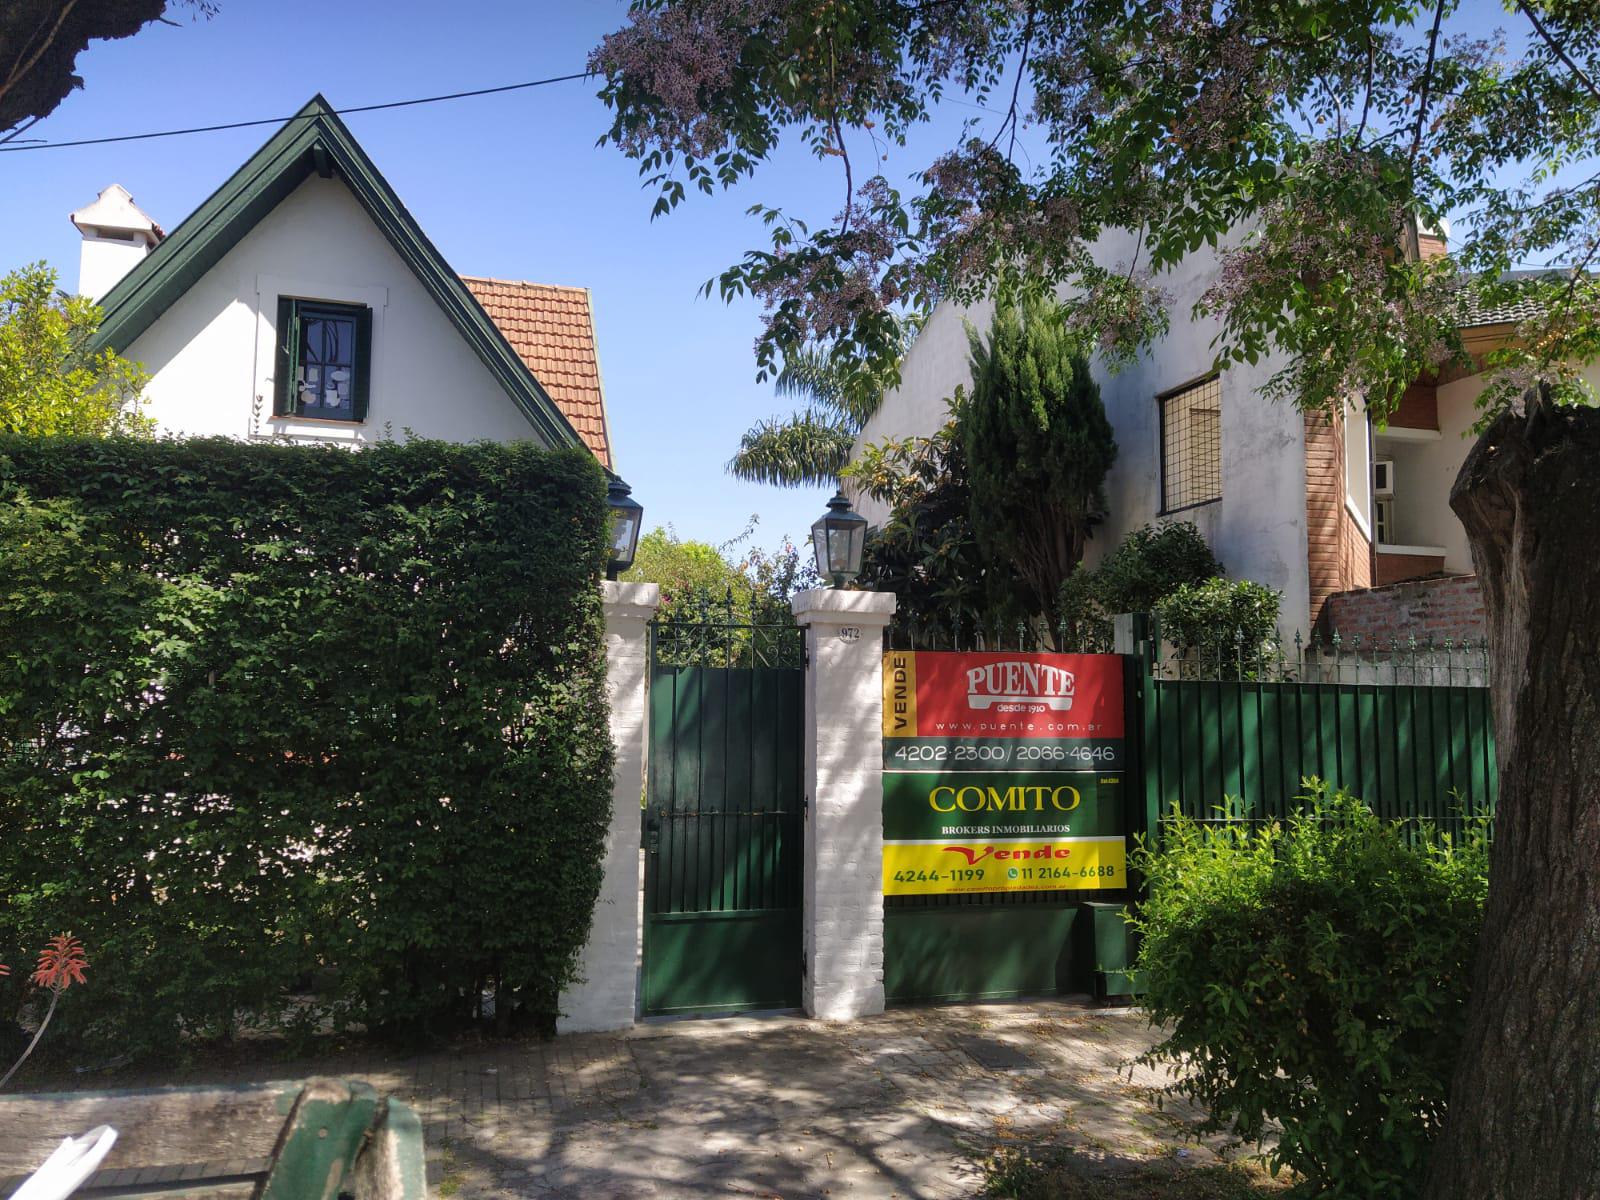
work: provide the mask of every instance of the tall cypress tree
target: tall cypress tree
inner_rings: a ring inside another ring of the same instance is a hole
[[[995,566],[1014,571],[1025,586],[1039,616],[1053,633],[1061,584],[1080,563],[1090,530],[1105,514],[1104,480],[1116,456],[1115,438],[1084,352],[1059,307],[1047,298],[1001,299],[986,338],[969,326],[973,386],[969,394],[959,395],[954,409],[967,464],[972,522],[981,550]]]

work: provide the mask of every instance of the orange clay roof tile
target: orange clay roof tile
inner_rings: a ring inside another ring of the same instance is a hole
[[[611,450],[588,290],[580,288],[464,276],[460,277],[531,372],[603,465],[612,466]]]

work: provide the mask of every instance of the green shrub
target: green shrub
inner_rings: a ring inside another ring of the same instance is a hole
[[[1118,612],[1151,612],[1156,602],[1180,585],[1199,583],[1220,575],[1223,569],[1199,530],[1192,522],[1180,521],[1144,526],[1129,533],[1096,569],[1100,602]]]
[[[81,937],[92,960],[91,982],[61,1011],[62,1043],[96,1041],[148,1052],[170,1051],[184,1035],[216,1035],[282,1018],[293,986],[318,978],[325,988],[302,1016],[414,1032],[469,1015],[481,987],[499,988],[504,1004],[547,1026],[588,930],[610,807],[610,759],[599,590],[607,533],[603,474],[583,452],[414,442],[351,452],[213,439],[153,442],[0,438],[0,948],[13,956],[63,929]],[[20,973],[0,983],[0,1015],[9,1016],[22,997]]]
[[[898,644],[934,648],[971,647],[976,634],[989,638],[1015,638],[1018,625],[1029,618],[1027,594],[1013,571],[995,569],[980,548],[973,524],[965,455],[954,419],[929,437],[913,437],[867,445],[843,475],[864,493],[889,507],[887,519],[868,534],[860,583],[866,589],[895,592],[897,599],[892,631]]]
[[[1078,569],[1063,583],[1060,600],[1061,617],[1068,630],[1068,644],[1093,646],[1110,643],[1112,617],[1122,613],[1143,613],[1152,611],[1157,602],[1181,585],[1199,583],[1220,575],[1222,569],[1196,525],[1181,521],[1140,527],[1127,535],[1094,569]]]
[[[1212,578],[1196,584],[1181,584],[1155,603],[1154,610],[1162,637],[1173,644],[1191,667],[1229,679],[1254,673],[1275,647],[1280,598],[1277,592],[1253,581]]]
[[[1139,850],[1136,864],[1148,880],[1148,896],[1135,919],[1151,1020],[1167,1032],[1146,1058],[1181,1072],[1171,1088],[1206,1108],[1212,1129],[1228,1129],[1250,1142],[1267,1141],[1270,1168],[1292,1167],[1324,1195],[1379,1200],[1417,1195],[1429,1147],[1439,1130],[1462,1029],[1487,883],[1485,827],[1475,824],[1457,844],[1429,828],[1382,822],[1354,797],[1313,785],[1304,810],[1283,825],[1202,824],[1177,815],[1163,826],[1159,851]]]
[[[966,464],[970,524],[978,548],[990,569],[1013,576],[1023,585],[1030,615],[1052,631],[1060,621],[1057,609],[1061,587],[1080,564],[1091,530],[1105,519],[1104,481],[1117,456],[1115,437],[1079,333],[1068,326],[1065,310],[1051,298],[1032,294],[1016,297],[1000,294],[987,334],[967,325],[972,383],[970,391],[958,389],[951,408]]]

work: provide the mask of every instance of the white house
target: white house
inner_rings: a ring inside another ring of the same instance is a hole
[[[1171,298],[1170,329],[1138,361],[1113,374],[1097,362],[1093,368],[1119,449],[1106,484],[1110,518],[1096,530],[1085,559],[1091,566],[1132,529],[1168,518],[1195,522],[1230,575],[1266,584],[1282,594],[1280,631],[1286,638],[1318,628],[1367,637],[1482,637],[1482,607],[1464,531],[1448,505],[1448,494],[1470,443],[1484,376],[1456,370],[1416,383],[1385,427],[1377,428],[1358,410],[1333,424],[1266,399],[1260,389],[1284,363],[1278,356],[1217,371],[1212,364],[1219,321],[1193,317],[1193,306],[1220,272],[1218,252],[1203,247],[1158,280]],[[864,429],[856,449],[887,437],[928,436],[948,420],[948,398],[971,381],[966,321],[986,333],[993,309],[989,303],[963,309],[947,302],[938,306],[903,362],[902,379]],[[1472,311],[1462,325],[1464,340],[1475,358],[1514,335],[1526,311]],[[1107,265],[1132,259],[1132,237],[1113,234],[1102,240],[1096,255]],[[885,506],[859,496],[858,507],[872,521],[883,519]],[[1423,235],[1412,252],[1442,253],[1443,239]],[[1600,367],[1590,367],[1587,377],[1600,384]]]
[[[455,441],[532,439],[550,448],[583,444],[608,468],[612,455],[588,290],[461,276],[453,272],[327,102],[316,96],[169,235],[116,184],[71,217],[83,235],[79,291],[98,299],[105,313],[97,342],[141,363],[150,373],[144,409],[164,432],[357,444],[409,434]]]

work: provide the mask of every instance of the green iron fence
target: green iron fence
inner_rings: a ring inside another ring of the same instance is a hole
[[[1148,621],[1134,623],[1146,828],[1154,828],[1175,810],[1198,821],[1259,821],[1285,817],[1299,808],[1307,777],[1348,789],[1386,820],[1428,820],[1448,830],[1494,809],[1496,778],[1486,647],[1481,642],[1320,639],[1248,654],[1215,652],[1201,658],[1164,651]]]
[[[1308,777],[1347,788],[1382,817],[1395,821],[1431,821],[1448,831],[1493,810],[1496,780],[1485,646],[1456,641],[1320,639],[1245,651],[1241,646],[1186,655],[1163,645],[1149,617],[1119,617],[1115,648],[1123,654],[1129,756],[1124,773],[1099,784],[1121,783],[1128,835],[1159,834],[1161,820],[1175,811],[1205,822],[1258,822],[1286,817],[1301,807]],[[1128,994],[1138,989],[1129,967],[1135,953],[1119,911],[1137,892],[1039,893],[885,897],[885,987],[890,1002],[993,998],[1093,988],[1097,993]],[[1030,628],[995,628],[955,616],[930,631],[900,626],[886,633],[885,650],[1111,651],[1095,629],[1088,638],[1057,635],[1049,645]]]

